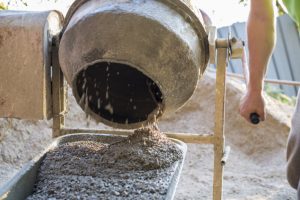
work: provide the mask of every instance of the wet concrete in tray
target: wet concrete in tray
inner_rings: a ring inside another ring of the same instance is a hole
[[[41,166],[33,194],[27,200],[44,199],[148,199],[165,199],[172,176],[176,169],[176,161],[182,159],[182,151],[164,135],[154,128],[143,128],[135,131],[135,133],[127,138],[123,139],[112,139],[103,143],[92,141],[78,141],[66,143],[61,145],[57,148],[48,152]]]

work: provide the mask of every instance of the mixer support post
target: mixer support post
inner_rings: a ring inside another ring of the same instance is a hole
[[[217,48],[217,63],[216,84],[215,115],[215,119],[214,142],[214,161],[213,196],[213,200],[222,200],[223,171],[223,166],[221,161],[224,153],[224,144],[225,140],[224,133],[225,111],[225,107],[226,85],[226,64],[228,53],[228,48],[224,47]]]
[[[64,114],[65,108],[66,94],[66,90],[64,86],[64,78],[59,64],[58,53],[59,40],[57,36],[53,38],[52,47],[52,99],[53,107],[52,105],[53,111],[52,110],[53,116],[53,126],[52,137],[54,138],[60,136],[61,136],[61,131],[64,127],[65,119]]]

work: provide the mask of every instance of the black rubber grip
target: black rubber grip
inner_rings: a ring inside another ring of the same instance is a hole
[[[256,113],[251,113],[250,116],[250,120],[252,124],[259,124],[260,122],[260,116]]]

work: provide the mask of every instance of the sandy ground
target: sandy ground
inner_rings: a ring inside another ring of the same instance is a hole
[[[296,199],[296,192],[288,186],[285,176],[285,147],[290,125],[290,120],[293,109],[267,98],[268,119],[257,127],[246,123],[237,113],[239,101],[244,92],[243,84],[230,79],[227,86],[226,117],[226,125],[225,132],[227,145],[231,146],[231,153],[224,174],[224,199],[229,200],[289,200]],[[10,179],[24,163],[31,159],[46,147],[51,141],[51,122],[34,122],[11,119],[0,119],[0,186]],[[214,74],[208,74],[199,82],[197,90],[189,102],[172,116],[164,118],[159,124],[160,130],[169,131],[200,133],[212,133],[214,122]],[[213,151],[211,145],[198,145],[190,144],[180,181],[175,198],[179,200],[186,199],[211,200],[212,190]],[[91,120],[87,120],[86,116],[77,105],[73,97],[69,97],[69,112],[67,116],[66,125],[74,128],[84,126],[102,128],[106,127]]]

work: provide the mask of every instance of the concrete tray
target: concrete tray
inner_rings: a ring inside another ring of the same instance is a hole
[[[106,143],[105,141],[109,139],[117,139],[123,137],[110,134],[72,134],[60,137],[54,140],[50,146],[42,153],[26,164],[9,182],[0,189],[0,199],[15,200],[20,200],[25,199],[32,194],[37,177],[38,171],[42,162],[46,155],[48,151],[57,147],[62,144],[70,142],[79,141],[95,141],[99,142]],[[176,169],[172,176],[168,189],[168,191],[165,200],[172,200],[174,196],[184,161],[185,156],[187,148],[185,143],[178,140],[172,139],[173,142],[182,150],[183,154],[183,159],[174,164],[176,167]]]

